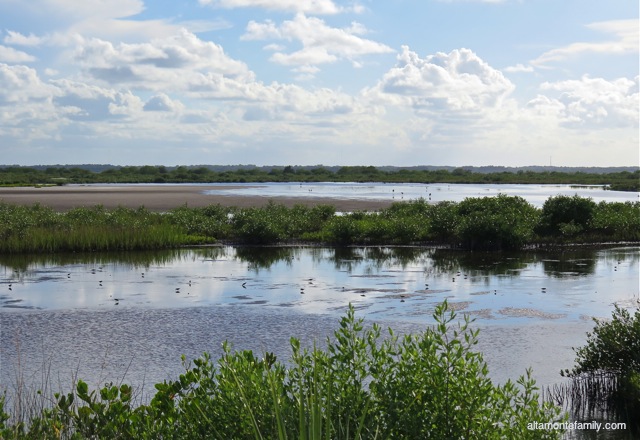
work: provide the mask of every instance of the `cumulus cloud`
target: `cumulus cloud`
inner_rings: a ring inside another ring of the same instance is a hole
[[[24,35],[18,32],[8,30],[6,35],[3,40],[6,44],[12,45],[33,46],[37,46],[41,44],[43,40],[42,38],[34,35],[32,33],[28,35]]]
[[[316,17],[309,17],[299,12],[293,20],[286,20],[280,26],[269,20],[261,23],[252,21],[247,25],[246,32],[241,38],[245,40],[261,40],[274,39],[288,41],[296,41],[302,44],[302,49],[286,53],[275,46],[268,46],[272,50],[277,50],[270,58],[273,62],[285,65],[296,66],[306,65],[311,66],[328,63],[332,63],[342,59],[350,61],[357,64],[359,58],[365,55],[392,53],[393,49],[383,44],[359,36],[367,32],[365,27],[358,23],[353,23],[347,28],[334,28],[327,25],[323,20]]]
[[[23,103],[36,100],[37,101],[45,100],[52,97],[56,94],[56,89],[48,84],[42,82],[37,73],[34,69],[22,65],[14,66],[0,63],[0,105]]]
[[[611,81],[601,78],[592,78],[585,76],[580,79],[555,82],[546,82],[541,85],[541,90],[548,93],[556,92],[555,96],[539,96],[527,105],[538,112],[549,112],[558,117],[559,122],[564,126],[576,128],[595,128],[599,126],[618,127],[638,127],[640,102],[638,77],[632,80],[625,78],[621,78]]]
[[[441,111],[478,111],[490,107],[498,107],[513,90],[514,86],[501,72],[491,67],[469,49],[457,49],[447,53],[438,53],[422,58],[404,45],[396,66],[387,72],[376,86],[366,92],[369,96],[399,104],[409,105],[417,111],[431,113]]]
[[[147,43],[122,43],[116,44],[96,38],[81,40],[73,56],[74,61],[78,63],[90,77],[112,84],[128,85],[155,90],[188,90],[194,83],[199,84],[203,76],[210,75],[217,78],[246,82],[254,80],[254,76],[244,63],[233,59],[226,55],[222,47],[212,42],[205,42],[185,29],[170,38],[154,39]]]
[[[181,110],[185,107],[178,101],[174,101],[165,94],[161,93],[152,97],[145,103],[143,107],[144,111],[169,112],[176,112]]]
[[[0,139],[12,142],[2,142],[8,147],[14,142],[28,142],[39,139],[50,139],[56,136],[59,131],[61,119],[52,102],[53,98],[60,95],[60,91],[56,87],[42,81],[34,68],[19,65],[15,66],[0,63]]]
[[[0,62],[15,63],[19,63],[32,62],[36,60],[35,57],[25,52],[21,51],[2,45],[0,45]]]
[[[345,8],[338,6],[331,0],[198,0],[201,5],[210,5],[223,8],[235,8],[254,7],[272,10],[276,10],[292,12],[301,12],[311,14],[336,14],[344,11]],[[361,7],[355,6],[357,12]]]
[[[592,42],[578,42],[562,47],[551,50],[544,53],[530,63],[537,67],[546,67],[550,64],[572,57],[588,53],[611,54],[623,55],[624,54],[637,54],[639,49],[639,30],[637,18],[632,20],[616,20],[593,23],[586,26],[601,33],[612,34],[614,38],[606,41]]]
[[[106,121],[112,119],[119,119],[134,115],[142,110],[142,100],[129,91],[118,91],[64,79],[51,81],[60,91],[60,95],[53,99],[56,105],[66,110],[69,119],[83,121]]]

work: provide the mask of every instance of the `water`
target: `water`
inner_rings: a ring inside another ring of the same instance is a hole
[[[551,184],[547,185],[501,184],[422,184],[408,183],[404,184],[364,183],[345,183],[323,182],[321,183],[262,183],[234,184],[234,188],[227,189],[220,183],[221,189],[208,190],[204,193],[212,194],[279,197],[324,198],[355,200],[383,200],[402,201],[415,200],[421,198],[432,202],[449,201],[459,202],[468,197],[484,197],[502,194],[522,197],[536,207],[541,207],[549,197],[560,195],[590,197],[595,201],[620,202],[640,200],[640,194],[636,192],[609,191],[600,186],[562,185]]]
[[[472,253],[420,248],[214,248],[114,255],[16,257],[0,259],[1,382],[6,385],[14,380],[18,363],[38,380],[38,369],[45,363],[56,381],[67,382],[73,373],[93,384],[122,379],[140,386],[172,378],[181,371],[180,354],[193,358],[206,351],[218,356],[222,341],[229,340],[237,348],[276,352],[282,360],[287,358],[289,336],[297,336],[310,345],[330,335],[350,302],[368,322],[378,322],[402,332],[416,332],[433,323],[433,307],[445,299],[459,312],[471,315],[481,332],[480,348],[485,354],[493,378],[500,382],[519,376],[530,366],[541,385],[560,382],[559,370],[573,366],[574,354],[570,347],[582,345],[593,326],[592,317],[609,318],[614,303],[631,308],[639,296],[639,248],[584,249],[554,253]]]

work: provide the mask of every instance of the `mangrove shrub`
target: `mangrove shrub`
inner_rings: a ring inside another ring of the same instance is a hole
[[[594,319],[595,325],[593,332],[587,334],[587,344],[576,350],[576,366],[571,370],[565,370],[560,373],[573,379],[572,385],[580,391],[576,396],[587,402],[576,402],[586,409],[602,408],[607,412],[619,415],[633,425],[630,426],[640,434],[640,309],[636,309],[634,314],[616,304],[610,321]]]
[[[541,403],[530,370],[515,382],[496,385],[488,378],[488,369],[481,353],[474,351],[479,331],[470,329],[468,316],[460,323],[446,302],[436,307],[433,315],[436,323],[420,334],[398,337],[390,328],[383,338],[379,325],[365,326],[351,305],[325,348],[304,349],[296,338],[291,338],[292,358],[284,364],[269,352],[260,358],[249,351],[234,352],[225,343],[223,356],[216,363],[206,354],[186,365],[178,380],[156,384],[156,393],[148,405],[131,405],[131,387],[108,385],[98,392],[89,390],[85,382],[79,381],[75,392],[57,396],[56,406],[45,410],[29,424],[12,425],[7,414],[0,410],[0,434],[4,439],[40,438],[213,439],[484,439],[560,439],[559,430],[528,430],[532,422],[546,423],[564,420],[559,409],[548,403]]]

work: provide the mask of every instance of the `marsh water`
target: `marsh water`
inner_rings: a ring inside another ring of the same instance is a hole
[[[476,253],[427,248],[214,247],[145,253],[32,256],[0,256],[0,388],[10,393],[18,385],[55,391],[70,391],[74,378],[82,378],[95,388],[107,382],[134,384],[142,395],[154,392],[152,384],[177,377],[183,370],[181,355],[191,360],[206,351],[217,359],[226,340],[239,350],[249,349],[258,354],[273,352],[284,362],[290,354],[289,339],[294,335],[310,348],[315,343],[321,346],[335,329],[350,303],[368,323],[376,322],[399,333],[419,332],[433,324],[432,311],[445,298],[453,309],[474,319],[473,327],[481,329],[478,350],[482,351],[493,380],[499,383],[522,375],[530,366],[540,387],[563,382],[559,370],[573,367],[575,356],[572,348],[585,344],[587,332],[593,329],[593,318],[609,318],[615,304],[632,308],[640,298],[640,246],[617,246],[606,248],[577,247],[554,252]],[[430,198],[432,202],[501,194],[520,195],[538,207],[551,195],[564,194],[591,197],[596,201],[637,201],[638,193],[620,193],[599,188],[544,185],[446,185],[272,184],[235,189],[230,195],[397,199]]]
[[[600,185],[533,184],[457,184],[435,183],[428,184],[406,183],[386,183],[368,182],[362,183],[344,182],[288,183],[259,183],[235,184],[229,189],[226,184],[213,184],[209,186],[219,186],[219,188],[205,190],[204,193],[237,196],[292,197],[309,199],[320,198],[356,200],[372,200],[405,201],[422,199],[435,203],[443,201],[459,202],[469,197],[491,197],[500,194],[522,197],[534,206],[541,207],[549,197],[559,195],[588,197],[597,202],[603,201],[614,202],[639,201],[640,196],[639,192],[611,191]]]
[[[268,248],[218,247],[145,253],[4,257],[0,258],[1,383],[10,384],[19,364],[23,373],[34,373],[46,363],[50,378],[64,382],[74,373],[94,383],[122,379],[136,384],[153,383],[174,377],[181,371],[180,354],[193,358],[206,351],[219,355],[222,341],[228,340],[238,349],[251,349],[259,353],[271,350],[286,360],[289,337],[295,336],[310,344],[323,341],[331,334],[350,302],[367,322],[377,322],[403,332],[417,332],[434,322],[431,316],[435,305],[446,299],[452,308],[475,319],[474,326],[481,329],[479,349],[483,350],[493,378],[498,381],[517,377],[531,366],[540,385],[560,382],[559,369],[573,366],[573,347],[583,344],[593,324],[591,317],[608,318],[614,303],[626,307],[634,306],[639,294],[639,246],[600,249],[576,249],[559,252],[475,253],[426,248],[358,248],[274,247]]]

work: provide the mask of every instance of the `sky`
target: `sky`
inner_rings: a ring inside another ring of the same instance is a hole
[[[293,165],[370,165],[639,166],[639,3],[634,0],[62,0],[0,0],[0,164],[38,165],[57,164],[172,165],[218,164]]]

